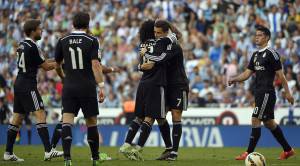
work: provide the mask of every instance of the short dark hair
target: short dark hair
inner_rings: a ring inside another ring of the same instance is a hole
[[[271,34],[270,30],[266,27],[261,25],[256,25],[256,30],[261,31],[265,34],[264,35],[268,36],[270,40],[271,37]]]
[[[168,21],[164,20],[157,20],[156,19],[155,24],[154,26],[158,28],[163,28],[161,29],[165,32],[169,30],[170,26]]]
[[[89,26],[90,17],[88,13],[84,12],[79,12],[75,13],[75,14],[73,18],[73,25],[75,29],[87,29]]]
[[[155,39],[154,30],[154,22],[155,24],[154,20],[147,20],[143,22],[139,30],[140,43],[141,41],[142,43],[145,42],[150,39]]]
[[[37,19],[29,19],[27,20],[26,20],[25,24],[24,22],[23,30],[26,35],[26,36],[30,36],[31,32],[36,30],[41,23],[41,21]]]

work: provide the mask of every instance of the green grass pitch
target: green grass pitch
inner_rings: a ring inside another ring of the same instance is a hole
[[[243,166],[245,161],[235,161],[234,157],[245,150],[245,148],[180,148],[178,160],[170,162],[166,161],[155,161],[154,159],[159,156],[163,149],[158,147],[148,147],[144,148],[143,154],[146,161],[131,161],[126,159],[123,155],[118,153],[118,147],[101,147],[100,150],[109,154],[113,159],[112,161],[105,161],[100,165],[107,166],[132,166],[139,165],[164,166]],[[10,162],[3,161],[3,159],[0,160],[0,166],[37,166],[41,165],[46,166],[56,166],[63,165],[63,158],[54,159],[51,161],[43,161],[43,155],[44,155],[42,146],[20,146],[16,145],[14,151],[18,156],[25,159],[25,162],[20,163]],[[256,151],[264,155],[266,159],[268,166],[276,166],[280,165],[285,166],[300,166],[300,157],[298,156],[300,153],[300,148],[295,149],[296,151],[296,155],[289,159],[284,161],[276,160],[282,150],[279,148],[257,148]],[[86,166],[91,165],[89,147],[72,147],[72,162],[74,166]],[[1,159],[3,154],[5,146],[1,145],[0,147]],[[61,146],[57,148],[61,151]]]

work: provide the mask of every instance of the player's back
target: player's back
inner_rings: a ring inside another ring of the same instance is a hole
[[[36,78],[39,66],[45,61],[44,57],[43,56],[39,50],[35,42],[30,39],[31,38],[26,38],[26,39],[19,43],[19,45],[17,49],[17,56],[18,58],[17,63],[18,69],[18,73],[14,86],[14,90],[17,91],[27,91],[31,89],[37,88],[37,80]]]
[[[165,86],[166,84],[166,64],[164,63],[162,63],[158,65],[154,65],[154,66],[152,69],[143,71],[143,75],[140,82],[143,83],[153,83],[153,84]],[[148,48],[147,54],[150,54],[154,55],[158,54],[159,51],[153,49],[157,42],[157,41],[153,39],[149,39],[151,40],[148,40],[144,43],[141,44],[140,47],[141,48],[145,47]],[[142,59],[141,64],[145,63],[150,60],[143,56],[143,61]],[[161,49],[165,49],[167,48],[163,48]],[[167,47],[166,45],[165,47]]]
[[[60,39],[57,46],[56,51],[56,61],[64,60],[64,71],[65,75],[64,84],[64,92],[73,92],[73,94],[77,94],[79,96],[90,97],[94,97],[96,94],[96,84],[92,68],[92,62],[91,64],[92,59],[98,59],[98,55],[99,45],[98,41],[94,36],[89,35],[82,31],[75,31],[70,34]]]
[[[176,55],[173,56],[168,63],[169,64],[167,68],[167,76],[168,86],[178,86],[188,88],[189,81],[188,80],[185,70],[184,63],[184,59],[182,49],[180,45],[178,44],[173,44],[172,46],[172,50]]]

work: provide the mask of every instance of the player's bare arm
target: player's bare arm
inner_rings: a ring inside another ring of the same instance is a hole
[[[62,81],[65,77],[65,75],[62,68],[62,62],[58,63],[57,62],[56,68],[56,70],[55,68],[56,72],[61,79]]]
[[[103,74],[113,73],[117,73],[121,72],[121,69],[118,67],[111,67],[103,66],[102,64],[102,70]]]
[[[182,34],[177,28],[177,27],[170,23],[169,22],[170,30],[174,33],[175,33],[178,40],[179,41],[183,40],[182,39]]]
[[[229,86],[233,84],[238,82],[242,82],[248,79],[253,73],[254,72],[249,69],[246,69],[243,73],[235,77],[231,77],[228,82],[228,84]]]
[[[287,81],[283,72],[283,70],[277,70],[276,73],[277,76],[280,80],[285,91],[285,94],[286,98],[289,102],[290,103],[293,105],[294,103],[294,99],[290,92],[287,82]]]
[[[48,60],[44,60],[46,61],[40,65],[42,69],[43,68],[45,71],[49,71],[55,69],[57,64],[56,63],[55,61]]]
[[[92,68],[95,79],[97,84],[98,84],[99,90],[98,95],[100,104],[101,103],[103,102],[105,97],[104,88],[104,82],[103,78],[102,67],[99,61],[100,60],[94,59],[92,61]]]

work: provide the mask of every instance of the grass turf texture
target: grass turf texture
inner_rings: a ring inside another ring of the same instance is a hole
[[[160,155],[164,148],[148,147],[144,148],[143,154],[145,161],[131,161],[127,159],[121,154],[118,153],[118,147],[101,147],[100,150],[109,154],[113,159],[112,161],[106,161],[100,164],[105,166],[132,166],[136,165],[167,166],[196,166],[200,165],[205,166],[240,166],[244,165],[244,161],[237,161],[233,158],[245,150],[245,148],[180,148],[178,160],[176,161],[159,161],[153,160]],[[36,166],[40,165],[47,166],[56,166],[63,165],[63,158],[52,159],[52,161],[43,161],[44,152],[42,146],[15,146],[14,151],[16,155],[24,159],[26,161],[21,163],[3,161],[3,154],[6,147],[2,145],[0,148],[1,158],[0,162],[0,166]],[[279,155],[282,150],[281,148],[257,148],[256,151],[264,155],[266,159],[268,166],[272,165],[277,166],[277,165],[288,166],[300,166],[300,157],[298,156],[300,153],[300,148],[295,148],[296,156],[283,161],[277,160]],[[72,162],[73,166],[85,166],[92,165],[90,158],[90,154],[89,147],[72,147]],[[60,150],[63,148],[59,147],[56,149]]]

